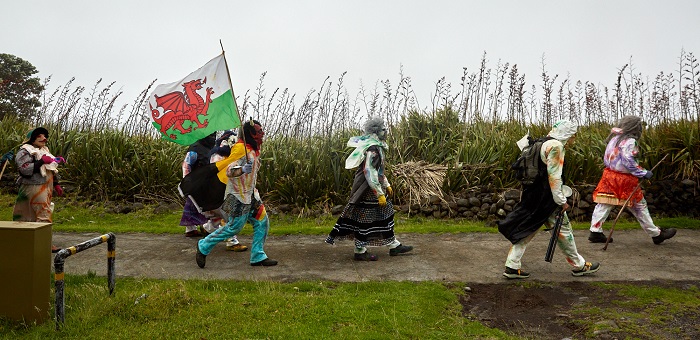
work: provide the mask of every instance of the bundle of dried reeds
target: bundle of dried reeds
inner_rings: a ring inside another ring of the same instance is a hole
[[[439,197],[443,202],[445,194],[442,189],[443,182],[447,172],[447,166],[436,164],[431,164],[424,161],[415,162],[411,161],[392,166],[392,181],[395,183],[396,187],[401,189],[402,195],[408,204],[412,205],[417,204],[421,205],[429,199],[433,197]]]

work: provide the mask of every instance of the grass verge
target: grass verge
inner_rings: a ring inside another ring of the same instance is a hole
[[[513,334],[488,327],[464,315],[458,299],[464,288],[458,284],[447,285],[437,282],[367,282],[359,283],[309,282],[280,283],[267,281],[167,280],[120,278],[114,296],[108,296],[105,279],[94,275],[68,275],[66,279],[66,324],[61,330],[55,330],[53,321],[38,325],[18,323],[0,319],[0,339],[85,338],[181,338],[185,339],[250,338],[440,338],[509,338]],[[582,317],[588,336],[597,336],[602,330],[643,337],[656,329],[665,329],[664,334],[673,334],[673,328],[664,327],[670,316],[679,319],[690,310],[696,310],[700,304],[697,288],[682,290],[671,287],[642,287],[638,285],[595,283],[617,291],[609,304],[583,304],[571,312]],[[86,207],[67,203],[58,198],[54,230],[76,232],[108,232],[183,233],[179,225],[180,211],[154,214],[152,206],[127,214],[108,213],[98,204]],[[476,221],[440,220],[418,217],[408,218],[398,215],[397,230],[403,233],[497,232],[495,228]],[[305,219],[288,216],[273,216],[272,234],[323,234],[328,232],[336,220],[333,216]],[[692,229],[700,228],[700,221],[687,218],[668,218],[655,221],[662,227],[673,226]],[[0,220],[10,220],[15,197],[0,194]],[[615,226],[617,230],[640,228],[635,221],[622,221]],[[575,229],[588,229],[587,222],[574,223]],[[618,320],[613,325],[602,320]]]
[[[601,294],[592,301],[581,305],[574,310],[575,322],[587,329],[586,336],[594,338],[606,334],[613,338],[633,338],[646,339],[693,338],[700,333],[700,326],[696,323],[700,315],[698,311],[700,307],[700,291],[697,284],[685,284],[681,287],[666,286],[657,282],[653,284],[647,283],[634,284],[597,282],[590,284]]]
[[[63,232],[130,233],[134,232],[162,234],[173,234],[184,233],[184,227],[179,226],[181,211],[174,211],[155,213],[153,207],[147,206],[143,209],[124,214],[109,213],[99,204],[83,206],[69,203],[61,198],[55,198],[55,206],[53,230]],[[495,225],[481,221],[458,219],[437,219],[422,217],[411,217],[398,213],[396,217],[396,232],[401,233],[450,233],[481,232],[498,233]],[[271,224],[270,235],[290,235],[294,234],[319,235],[329,233],[337,218],[331,215],[325,215],[315,218],[300,218],[290,215],[270,214]],[[700,229],[700,220],[684,217],[654,219],[659,227],[673,227],[687,229]],[[15,197],[7,194],[0,194],[0,220],[12,220],[12,213]],[[621,220],[615,226],[615,230],[627,230],[641,228],[635,220]],[[573,228],[577,230],[585,230],[589,228],[589,221],[573,222]],[[244,228],[241,234],[246,235],[252,232],[252,228]],[[606,225],[610,226],[613,217]]]
[[[32,338],[155,339],[221,339],[225,338],[306,339],[338,338],[347,339],[430,338],[434,339],[501,338],[505,336],[503,332],[460,317],[461,307],[454,292],[440,283],[382,282],[351,283],[309,282],[286,283],[241,281],[161,280],[121,278],[114,296],[109,296],[104,278],[72,275],[66,277],[66,286],[71,290],[66,296],[66,324],[58,331],[52,321],[37,325],[16,324],[0,320],[0,333],[4,339]]]

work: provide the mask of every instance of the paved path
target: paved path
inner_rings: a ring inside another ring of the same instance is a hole
[[[472,283],[496,283],[506,281],[501,275],[510,243],[499,234],[473,233],[447,234],[398,234],[399,240],[415,247],[413,252],[400,256],[389,257],[386,247],[369,249],[379,255],[379,262],[357,262],[352,259],[353,244],[342,240],[333,246],[323,243],[325,236],[269,236],[266,246],[268,256],[281,262],[276,267],[253,267],[249,265],[249,252],[237,253],[226,251],[223,243],[217,246],[208,257],[206,268],[200,270],[195,262],[195,249],[196,239],[186,238],[182,235],[135,234],[116,234],[116,277],[145,277],[152,278],[254,280],[287,282],[301,280],[324,280],[348,282],[379,281],[458,281]],[[660,245],[654,245],[642,230],[615,231],[614,241],[604,252],[601,244],[592,244],[587,241],[588,231],[576,230],[575,235],[579,251],[588,261],[601,261],[601,271],[591,276],[580,278],[573,277],[562,253],[558,249],[551,264],[543,260],[549,238],[549,233],[540,231],[531,243],[523,259],[524,269],[532,273],[530,280],[557,282],[580,280],[594,281],[682,280],[700,280],[700,230],[680,230],[676,236]],[[66,274],[85,274],[89,271],[106,276],[106,243],[69,257],[64,265]],[[101,235],[97,233],[71,233],[53,232],[53,243],[64,248]],[[251,236],[238,236],[242,243],[250,245]]]

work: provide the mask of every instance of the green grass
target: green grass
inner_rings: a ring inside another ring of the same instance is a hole
[[[107,213],[100,203],[84,206],[56,197],[53,230],[62,232],[133,233],[176,234],[184,232],[184,227],[179,226],[181,214],[180,210],[156,214],[153,206],[148,205],[143,209],[126,214]],[[409,217],[399,213],[396,218],[396,233],[455,233],[478,232],[498,233],[497,228],[491,223],[480,221],[457,219],[436,219],[417,216]],[[301,218],[291,215],[270,214],[271,224],[270,235],[290,235],[294,234],[313,235],[322,235],[328,233],[336,221],[337,216],[325,215],[314,218]],[[700,229],[700,220],[684,217],[655,219],[655,223],[661,227],[673,227],[687,229]],[[0,220],[11,220],[15,196],[0,193]],[[640,228],[636,220],[624,220],[620,219],[615,226],[615,230],[632,230]],[[575,230],[586,230],[590,227],[588,221],[572,222]],[[249,228],[244,228],[241,234],[246,235],[253,231]],[[613,217],[606,224],[606,231],[611,226]]]
[[[463,316],[459,298],[464,286],[434,282],[385,282],[339,283],[323,281],[305,281],[282,283],[264,281],[180,280],[167,280],[120,278],[114,295],[109,297],[105,278],[88,275],[66,275],[65,324],[57,331],[53,319],[41,324],[26,324],[0,319],[0,339],[43,339],[48,338],[89,339],[206,339],[242,338],[291,339],[337,338],[342,339],[415,339],[513,338],[500,330],[490,328]],[[586,329],[586,337],[596,337],[594,332],[606,330],[632,338],[666,338],[683,333],[667,323],[682,319],[689,313],[694,318],[700,305],[700,292],[697,286],[690,285],[684,289],[647,285],[593,282],[591,287],[612,292],[572,306],[573,321]],[[523,282],[524,289],[538,289],[538,283]]]
[[[65,324],[58,332],[53,321],[37,325],[22,325],[0,320],[0,337],[4,339],[30,338],[155,339],[221,339],[225,338],[296,339],[398,339],[423,338],[427,339],[504,338],[506,334],[461,317],[461,308],[455,291],[439,283],[429,282],[369,282],[365,283],[301,282],[292,283],[182,280],[119,279],[115,295],[110,298],[103,277],[66,276],[66,313]]]
[[[51,321],[38,325],[25,325],[0,319],[0,339],[89,338],[139,339],[144,338],[212,339],[225,338],[337,338],[378,339],[401,338],[451,339],[472,338],[510,338],[507,334],[462,317],[459,298],[463,288],[435,282],[370,282],[358,283],[308,282],[280,283],[264,281],[166,280],[119,278],[114,296],[108,297],[106,279],[92,275],[66,275],[66,324],[58,332]],[[619,302],[607,308],[584,304],[574,312],[584,315],[595,315],[595,319],[617,318],[617,326],[630,334],[644,335],[644,320],[655,327],[664,322],[664,315],[681,315],[685,309],[697,310],[700,298],[696,287],[687,291],[654,287],[637,287],[629,285],[610,285],[619,291]],[[108,232],[183,233],[183,228],[179,226],[180,211],[154,214],[152,206],[127,214],[108,213],[98,203],[88,207],[57,198],[53,230],[68,232]],[[398,233],[432,233],[497,232],[496,228],[481,222],[461,220],[442,220],[398,215],[396,228]],[[273,215],[271,233],[276,235],[291,234],[307,234],[318,235],[328,233],[336,217],[301,218]],[[700,221],[687,218],[669,218],[655,221],[661,226],[674,226],[682,228],[700,228]],[[0,220],[10,220],[15,197],[0,194]],[[635,229],[640,228],[636,221],[620,221],[615,230]],[[607,327],[593,322],[586,324],[590,332]],[[575,229],[588,229],[587,222],[574,223]],[[649,314],[655,315],[652,319],[643,319]]]
[[[652,285],[633,285],[596,282],[591,284],[612,292],[617,295],[607,308],[592,305],[601,302],[594,300],[575,308],[574,314],[580,316],[579,322],[589,329],[588,336],[594,338],[594,331],[609,331],[621,334],[628,338],[666,338],[681,337],[680,325],[673,325],[675,320],[687,319],[689,315],[695,319],[700,305],[700,291],[697,285],[688,285],[687,289],[663,287]]]

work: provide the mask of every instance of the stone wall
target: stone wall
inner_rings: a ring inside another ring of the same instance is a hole
[[[420,204],[399,206],[400,211],[407,214],[438,218],[461,218],[473,220],[497,220],[503,218],[520,200],[520,189],[499,189],[487,187],[473,189],[449,198],[442,199],[436,196],[426,199]],[[642,186],[652,217],[673,217],[682,216],[694,218],[700,217],[700,187],[698,183],[692,180],[666,180],[656,181]],[[590,221],[595,204],[592,200],[592,195],[595,185],[574,186],[574,195],[568,200],[572,208],[569,212],[570,218],[579,221]],[[612,213],[617,214],[618,210],[614,209]],[[628,210],[622,215],[629,215]]]
[[[406,214],[438,218],[459,218],[472,220],[491,221],[503,218],[520,200],[520,189],[501,189],[490,186],[485,186],[470,189],[450,197],[442,198],[436,196],[425,200],[419,204],[398,206],[397,209]],[[700,218],[700,186],[698,182],[688,179],[682,180],[655,180],[642,186],[652,217],[674,217],[681,216],[695,218]],[[595,204],[592,200],[592,195],[595,185],[574,186],[574,199],[570,198],[569,203],[572,207],[568,214],[571,219],[578,221],[590,221]],[[271,204],[266,204],[270,213],[288,213],[299,216],[303,211],[298,207],[288,204],[275,205]],[[0,191],[11,194],[17,195],[17,188],[13,176],[6,172],[0,182]],[[342,212],[343,206],[339,205],[331,208],[331,213],[336,215]],[[306,215],[318,216],[322,211],[313,212],[309,211]],[[616,208],[610,215],[616,216],[617,212]],[[124,214],[124,209],[115,208]],[[630,215],[627,210],[622,215]]]

